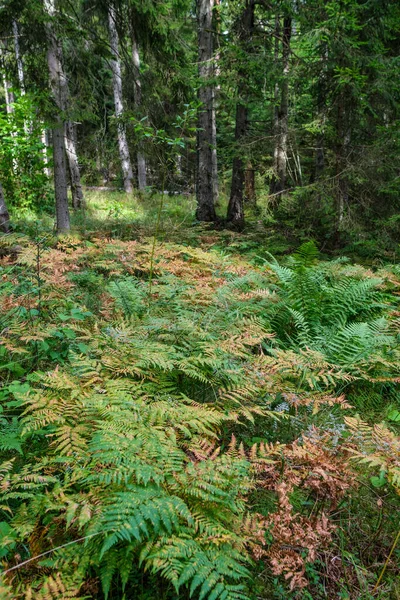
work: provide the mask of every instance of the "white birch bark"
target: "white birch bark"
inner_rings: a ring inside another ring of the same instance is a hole
[[[125,126],[122,120],[123,114],[123,97],[122,86],[121,65],[119,53],[119,40],[116,25],[116,14],[114,5],[110,4],[108,12],[108,20],[110,44],[111,53],[113,58],[110,62],[112,72],[113,92],[114,96],[115,114],[117,121],[117,128],[118,144],[124,183],[125,192],[132,193],[132,183],[133,175],[131,162]]]
[[[135,87],[134,98],[135,105],[139,110],[142,103],[142,93],[140,75],[140,58],[138,45],[132,32],[132,53],[134,76],[134,83]],[[137,154],[138,189],[142,191],[145,190],[147,184],[146,177],[146,161],[143,152],[143,145],[140,141],[139,144]]]
[[[19,34],[17,21],[13,18],[12,24],[13,30],[14,44],[17,69],[18,78],[20,90],[21,95],[25,95],[25,84],[24,71],[23,64],[20,51],[19,38]]]
[[[41,136],[42,147],[43,157],[44,169],[44,173],[49,179],[51,176],[51,170],[48,165],[48,149],[50,145],[48,132],[45,128],[44,130],[43,128]]]

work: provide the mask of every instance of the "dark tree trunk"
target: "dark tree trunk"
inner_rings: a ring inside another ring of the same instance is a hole
[[[250,161],[247,162],[245,173],[245,200],[250,204],[255,205],[256,201],[255,184],[255,171]]]
[[[54,172],[54,180],[56,211],[56,222],[57,232],[61,233],[69,230],[70,226],[68,205],[67,182],[65,154],[65,133],[64,124],[60,113],[65,110],[66,88],[67,84],[61,63],[61,50],[56,36],[53,30],[52,23],[47,23],[48,46],[47,59],[50,79],[50,83],[54,100],[59,112],[57,114],[55,119],[56,123],[53,129],[53,150]],[[54,0],[45,0],[45,6],[50,17],[53,17],[55,13],[55,7]]]
[[[198,97],[201,104],[198,114],[197,155],[197,176],[196,187],[197,207],[196,216],[199,221],[216,221],[215,204],[215,187],[213,179],[213,173],[215,176],[215,165],[213,169],[213,146],[215,142],[215,128],[213,124],[214,102],[214,87],[210,82],[213,72],[212,60],[213,54],[213,32],[212,28],[214,0],[197,0],[198,38],[198,68],[200,83]]]
[[[236,111],[235,142],[236,142],[235,155],[233,162],[231,190],[227,214],[227,221],[239,227],[244,224],[244,210],[243,206],[244,188],[245,175],[244,170],[244,162],[240,155],[242,151],[240,143],[245,136],[247,129],[247,107],[242,104],[237,104]]]
[[[71,121],[67,121],[65,125],[65,148],[68,160],[68,165],[70,177],[73,208],[76,210],[82,208],[84,204],[84,197],[80,179],[80,175],[77,152],[76,150],[75,127]]]
[[[274,134],[275,138],[274,161],[274,176],[271,182],[270,189],[270,194],[281,196],[286,186],[287,157],[288,118],[289,80],[290,52],[290,47],[292,28],[292,17],[286,16],[283,23],[282,48],[282,74],[283,76],[280,93],[280,104],[275,115],[275,130]],[[279,37],[280,25],[279,18],[277,21],[275,35]]]
[[[1,184],[0,185],[0,231],[4,233],[8,233],[10,228],[9,226],[10,222],[9,215],[5,201],[3,190]]]
[[[243,153],[243,144],[247,135],[248,117],[247,99],[248,91],[248,77],[245,69],[241,68],[238,74],[239,81],[238,88],[238,99],[236,107],[235,140],[235,155],[233,160],[231,189],[227,215],[227,221],[237,227],[242,227],[244,223],[244,209],[243,205],[245,177],[245,171]],[[238,36],[240,44],[245,48],[251,38],[254,27],[254,12],[255,0],[247,0],[245,9],[239,24],[239,31]]]
[[[347,107],[346,106],[346,93],[344,90],[340,95],[338,101],[336,131],[337,140],[336,147],[336,195],[337,213],[336,225],[338,233],[341,228],[345,213],[345,209],[348,204],[349,196],[348,188],[347,165],[347,159],[349,151],[350,139],[350,121]]]

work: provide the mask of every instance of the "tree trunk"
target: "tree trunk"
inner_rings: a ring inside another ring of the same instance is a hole
[[[15,53],[17,68],[18,78],[20,90],[21,95],[25,95],[25,84],[23,64],[20,51],[19,40],[19,34],[17,21],[14,18],[12,22],[14,42]]]
[[[288,116],[289,77],[290,55],[290,45],[292,29],[292,18],[288,16],[284,18],[283,26],[282,47],[282,70],[283,78],[281,86],[280,101],[280,105],[275,114],[275,126],[274,173],[270,188],[270,193],[280,196],[285,189],[286,183],[287,161]],[[280,26],[279,19],[277,19],[275,35],[279,40],[279,32]]]
[[[53,82],[52,89],[55,101],[60,112],[64,114],[68,111],[70,97],[67,77],[62,64],[62,50],[59,42],[51,24],[48,24],[47,28],[49,34],[52,57],[51,62],[51,68],[49,61],[50,78]],[[68,160],[68,165],[71,182],[72,201],[74,209],[83,207],[83,193],[80,178],[80,174],[74,132],[74,126],[68,119],[64,124],[64,145]],[[49,16],[54,17],[55,13],[55,0],[45,0],[46,5]]]
[[[53,150],[54,172],[54,180],[56,211],[56,225],[58,234],[70,230],[68,202],[64,139],[64,125],[60,113],[64,112],[66,101],[66,86],[67,84],[61,62],[61,50],[56,36],[50,21],[47,25],[48,44],[47,59],[49,71],[50,83],[53,96],[59,112],[57,113],[53,130]],[[45,6],[49,16],[53,17],[55,13],[55,7],[54,0],[45,0]]]
[[[348,204],[349,198],[347,170],[347,161],[351,137],[350,124],[350,116],[346,104],[346,90],[340,94],[338,101],[337,123],[336,124],[337,129],[336,133],[337,137],[336,152],[336,177],[337,189],[336,193],[337,213],[337,222],[336,220],[337,233],[341,228],[345,213],[345,209]]]
[[[216,112],[217,96],[221,86],[217,83],[213,87],[212,122],[212,179],[214,203],[218,206],[219,196],[218,166],[217,145],[217,133]],[[216,49],[213,63],[214,77],[217,81],[220,75],[220,44],[219,37],[221,26],[220,4],[220,0],[214,0],[213,21],[213,30],[215,31],[214,42]]]
[[[245,173],[243,154],[243,143],[247,134],[248,114],[247,102],[248,88],[248,77],[247,72],[242,66],[237,76],[239,80],[238,91],[238,99],[236,107],[235,140],[235,155],[233,161],[231,190],[227,214],[227,221],[238,227],[242,227],[244,223],[244,212],[243,201],[244,195]],[[255,0],[247,0],[245,9],[243,12],[239,27],[239,40],[244,49],[251,38],[254,27],[254,12]]]
[[[60,120],[59,126],[53,128],[53,155],[54,171],[55,193],[56,215],[56,224],[57,232],[60,233],[66,232],[70,230],[70,222],[68,204],[67,185],[64,138],[64,128]]]
[[[2,70],[3,85],[4,87],[6,106],[6,110],[7,114],[12,114],[14,111],[14,107],[13,105],[15,101],[14,94],[12,90],[12,85],[7,76],[7,67],[5,58],[5,54],[3,49],[0,45],[1,70]]]
[[[131,162],[125,126],[122,120],[123,114],[123,98],[122,85],[121,66],[119,52],[119,43],[118,34],[116,26],[116,13],[114,5],[110,4],[108,12],[108,20],[110,44],[111,53],[113,58],[110,62],[112,72],[113,92],[114,96],[115,114],[117,122],[117,128],[118,144],[122,170],[123,175],[124,189],[126,193],[131,193],[133,189],[132,184],[133,175]]]
[[[82,208],[84,204],[84,197],[80,179],[80,175],[77,152],[76,150],[75,133],[75,129],[74,124],[70,121],[65,122],[65,148],[68,160],[69,173],[70,177],[73,208],[76,210]]]
[[[9,225],[10,222],[9,215],[5,201],[4,195],[2,187],[0,182],[0,231],[4,233],[8,233],[10,228]]]
[[[197,150],[197,178],[196,187],[197,207],[196,216],[198,220],[208,222],[216,220],[215,205],[215,184],[213,178],[215,174],[215,158],[213,167],[213,147],[215,140],[215,127],[213,128],[214,94],[213,86],[210,82],[213,72],[212,62],[213,50],[212,12],[215,0],[197,0],[198,40],[198,71],[200,82],[198,97],[200,104],[198,115]]]
[[[255,205],[256,201],[255,186],[255,171],[250,161],[248,161],[245,172],[245,200],[250,204]]]
[[[132,53],[134,77],[134,98],[135,106],[139,113],[142,102],[142,93],[140,75],[140,58],[138,45],[133,32],[132,33]],[[146,177],[146,161],[143,152],[143,144],[140,140],[138,147],[137,156],[138,189],[142,191],[145,190],[147,184]]]
[[[45,174],[49,179],[51,176],[51,170],[48,165],[48,153],[47,155],[49,144],[50,146],[49,139],[49,135],[47,130],[43,128],[41,135],[41,139],[43,151],[44,175]]]

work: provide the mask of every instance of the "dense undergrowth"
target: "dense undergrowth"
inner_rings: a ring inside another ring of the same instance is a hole
[[[15,233],[1,238],[0,457],[0,556],[3,572],[0,597],[6,599],[61,598],[254,600],[258,598],[344,599],[399,598],[399,546],[393,548],[398,531],[400,475],[399,313],[400,269],[394,264],[369,269],[342,259],[321,260],[313,243],[304,244],[290,256],[277,260],[269,253],[268,243],[256,249],[251,237],[191,227],[173,201],[154,240],[154,218],[129,225],[108,212],[102,222],[93,212],[87,214],[83,235],[77,222],[75,235],[57,239],[38,225],[18,227]]]

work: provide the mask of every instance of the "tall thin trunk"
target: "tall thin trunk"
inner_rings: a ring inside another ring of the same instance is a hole
[[[337,231],[339,232],[344,218],[346,205],[348,205],[349,197],[347,170],[347,158],[349,153],[349,149],[351,137],[350,122],[350,117],[348,109],[346,105],[346,91],[342,90],[338,100],[336,131],[337,140],[336,147],[336,177],[337,189],[336,193],[337,213]]]
[[[17,21],[13,18],[12,24],[14,41],[15,55],[17,67],[18,78],[20,91],[21,95],[25,95],[25,81],[23,64],[20,51],[19,38],[19,34]]]
[[[6,106],[6,110],[7,114],[12,114],[14,111],[14,105],[13,107],[15,101],[14,94],[12,90],[12,85],[7,76],[7,67],[6,63],[4,50],[2,46],[0,46],[0,51],[1,67],[3,83],[5,95]]]
[[[219,195],[218,166],[217,143],[217,132],[216,109],[218,93],[220,89],[220,85],[217,82],[213,87],[213,95],[212,112],[211,116],[212,120],[212,175],[213,195],[215,204],[218,205]],[[214,23],[213,28],[216,33],[214,38],[216,50],[214,54],[213,68],[214,72],[214,76],[217,81],[220,74],[220,44],[219,37],[221,25],[220,6],[220,0],[214,0],[214,6],[213,17]]]
[[[8,233],[10,228],[9,225],[10,222],[9,215],[5,201],[3,190],[3,189],[0,182],[0,230],[4,233]]]
[[[67,188],[67,182],[65,158],[64,124],[60,113],[65,111],[66,87],[65,75],[61,63],[61,50],[56,36],[53,30],[51,22],[47,22],[48,47],[47,56],[51,89],[58,111],[55,117],[55,124],[53,128],[53,150],[54,172],[54,180],[56,211],[56,226],[59,233],[70,230]],[[45,0],[45,5],[47,12],[50,17],[54,17],[55,11],[55,4],[54,0]]]
[[[320,65],[317,85],[316,98],[316,111],[320,129],[316,137],[316,144],[314,162],[314,167],[310,178],[310,182],[313,183],[321,178],[325,169],[325,126],[327,118],[327,112],[326,99],[328,92],[327,70],[328,50],[326,43],[323,43],[321,48]]]
[[[52,68],[49,62],[50,76],[51,80],[53,80],[52,89],[55,101],[60,112],[64,114],[68,112],[70,101],[70,96],[67,77],[62,62],[62,48],[51,24],[49,23],[47,28],[51,41],[50,45],[52,49]],[[72,201],[74,209],[83,207],[83,193],[80,178],[80,174],[77,154],[76,145],[73,133],[74,129],[74,125],[68,119],[64,123],[64,145],[67,155],[71,183]],[[56,11],[55,0],[45,0],[46,9],[50,17],[54,17]]]
[[[290,55],[290,46],[292,30],[292,17],[286,16],[283,22],[282,49],[282,80],[280,94],[280,105],[276,117],[275,147],[274,154],[274,177],[271,183],[270,190],[271,194],[281,195],[285,188],[286,184],[287,162],[288,117],[289,81]]]
[[[233,161],[231,190],[227,214],[227,220],[236,226],[241,227],[244,223],[244,209],[243,205],[245,178],[245,164],[243,156],[243,143],[247,134],[248,122],[248,110],[247,106],[248,86],[248,73],[242,66],[237,76],[239,80],[238,89],[238,98],[236,108],[235,139],[235,153]],[[255,0],[247,0],[245,8],[242,15],[239,27],[239,40],[243,48],[246,48],[251,38],[254,27],[254,12]]]
[[[65,139],[65,147],[68,163],[71,187],[73,209],[78,209],[82,208],[84,204],[83,192],[80,179],[80,174],[75,137],[75,126],[69,119],[65,124],[65,131],[64,135]]]
[[[198,115],[197,150],[197,176],[196,189],[197,205],[196,218],[201,221],[215,221],[216,217],[215,208],[215,185],[213,181],[213,147],[215,140],[215,135],[213,128],[214,87],[210,80],[213,74],[212,58],[213,54],[213,45],[212,16],[214,0],[197,0],[198,40],[198,71],[200,82],[198,97],[200,104]]]
[[[44,174],[48,177],[50,178],[51,176],[51,170],[48,165],[48,153],[47,155],[49,144],[50,146],[49,139],[49,134],[47,130],[42,128],[41,139],[43,151]]]
[[[132,53],[134,77],[134,102],[137,109],[139,112],[142,102],[142,93],[140,75],[140,58],[138,45],[133,32],[132,33]],[[137,154],[138,187],[141,191],[145,190],[147,184],[146,177],[146,162],[143,150],[143,146],[142,142],[139,142]]]
[[[70,221],[68,205],[67,184],[64,137],[64,128],[60,120],[59,126],[55,126],[52,131],[53,135],[53,156],[54,170],[55,192],[56,216],[56,222],[57,232],[60,233],[66,232],[70,230]]]
[[[245,176],[245,200],[250,204],[255,205],[256,201],[255,182],[255,170],[252,164],[249,160],[246,165]]]
[[[121,65],[119,53],[119,40],[116,25],[116,15],[115,6],[110,4],[108,12],[108,20],[110,44],[110,48],[113,58],[110,62],[112,72],[113,92],[114,96],[115,114],[117,121],[117,128],[118,144],[124,183],[125,192],[131,193],[133,189],[132,184],[133,174],[125,126],[122,120],[123,114],[123,95],[122,86]]]

